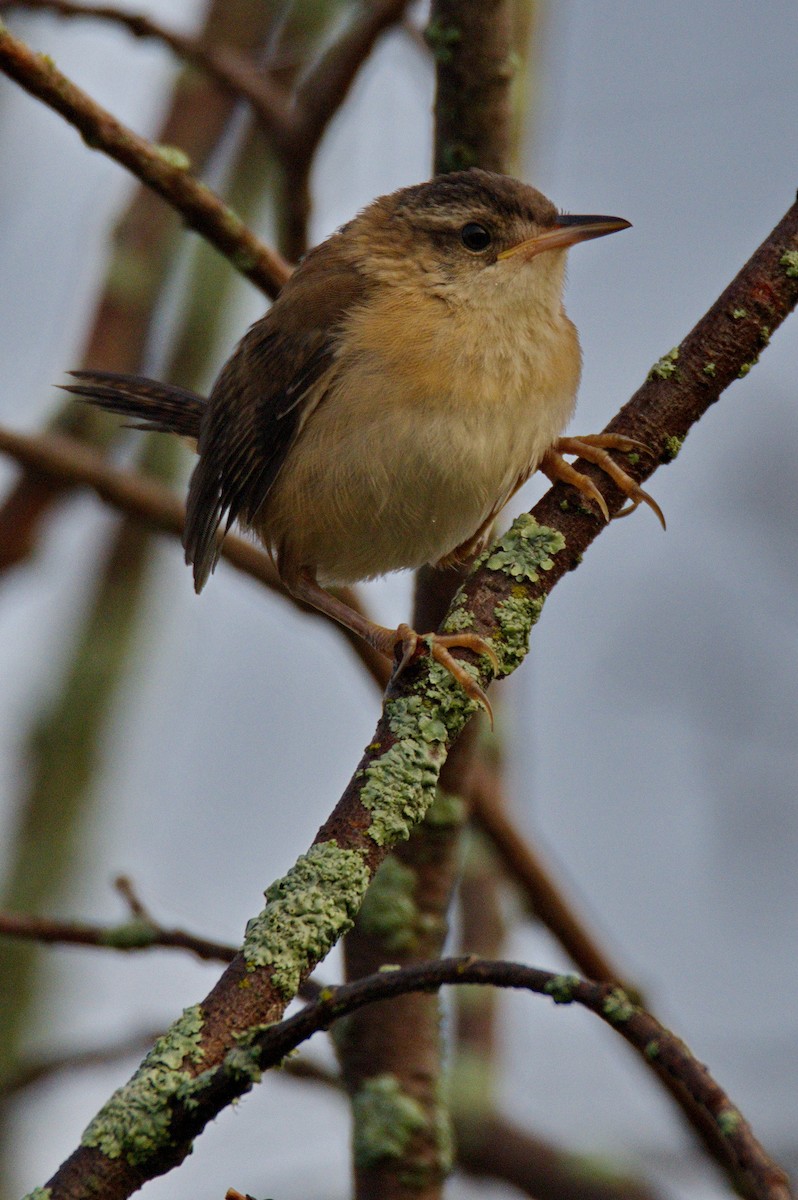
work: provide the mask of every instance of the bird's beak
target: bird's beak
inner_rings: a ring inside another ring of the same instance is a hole
[[[534,237],[525,240],[499,253],[498,258],[503,259],[519,254],[525,259],[529,259],[545,251],[568,248],[575,243],[604,236],[630,227],[631,223],[624,219],[610,216],[596,215],[579,215],[561,214],[553,227]]]

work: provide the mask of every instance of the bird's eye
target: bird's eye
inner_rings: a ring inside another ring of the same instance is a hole
[[[492,240],[490,232],[483,226],[477,223],[467,223],[461,230],[461,239],[466,248],[474,252],[479,252],[485,250],[490,244]]]

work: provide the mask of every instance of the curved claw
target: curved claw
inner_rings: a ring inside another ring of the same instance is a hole
[[[659,504],[630,477],[624,469],[609,456],[608,449],[615,449],[625,452],[636,448],[651,453],[643,444],[621,435],[600,434],[581,437],[561,438],[544,457],[541,467],[549,478],[553,478],[545,464],[547,459],[554,461],[557,478],[573,484],[584,494],[594,499],[595,485],[585,476],[576,471],[560,457],[564,453],[576,454],[596,465],[609,476],[616,485],[632,503],[632,510],[623,509],[621,515],[626,515],[641,503],[647,504],[654,511],[664,530],[667,524]],[[605,519],[609,519],[606,504],[602,498],[599,506]]]
[[[484,639],[475,633],[464,632],[451,634],[430,633],[422,639],[428,644],[431,657],[445,667],[470,698],[484,708],[489,718],[492,730],[494,726],[493,711],[486,694],[460,662],[449,652],[449,648],[465,648],[488,657],[496,674],[500,674],[500,662],[492,646]],[[400,624],[396,631],[396,645],[401,645],[403,653],[393,676],[398,678],[417,652],[420,635],[408,625]]]

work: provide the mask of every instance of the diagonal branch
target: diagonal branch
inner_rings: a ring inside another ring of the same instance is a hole
[[[307,853],[267,891],[267,907],[249,923],[242,951],[203,1002],[184,1012],[130,1080],[91,1122],[80,1145],[50,1181],[50,1200],[73,1200],[99,1188],[107,1200],[130,1195],[143,1181],[176,1166],[191,1149],[191,1135],[174,1122],[174,1096],[190,1092],[199,1073],[213,1072],[232,1050],[240,1052],[265,1024],[277,1022],[302,981],[350,926],[371,878],[393,843],[407,835],[429,808],[443,760],[475,708],[447,672],[426,658],[407,670],[389,692],[378,727],[344,794]],[[794,205],[678,349],[656,364],[649,378],[607,428],[643,440],[668,462],[690,428],[739,374],[746,374],[762,346],[798,301],[798,203]],[[561,506],[572,500],[566,487],[558,485],[534,508],[535,518],[526,513],[481,559],[455,599],[448,620],[453,628],[471,627],[492,641],[507,674],[522,661],[545,597],[605,527],[593,514]],[[640,481],[659,465],[653,454],[628,465]],[[611,512],[620,511],[624,497],[605,483],[604,490]],[[147,1120],[143,1130],[139,1114],[145,1096]],[[782,1185],[769,1196],[787,1197]],[[737,1116],[720,1130],[726,1137]],[[246,1058],[232,1058],[246,1072]],[[194,1134],[205,1125],[201,1120],[191,1127]],[[487,686],[485,665],[479,675]]]
[[[286,96],[248,55],[230,45],[214,45],[202,38],[185,35],[170,29],[143,13],[134,12],[115,6],[96,6],[65,0],[0,0],[0,12],[16,9],[54,13],[63,18],[79,18],[99,20],[122,26],[135,38],[158,41],[169,48],[177,57],[202,71],[222,87],[247,101],[253,108],[261,125],[282,139],[288,132],[288,106]]]
[[[126,127],[60,72],[46,55],[36,54],[0,22],[0,70],[61,115],[79,131],[88,146],[101,150],[126,168],[181,213],[186,224],[204,237],[229,259],[234,266],[270,297],[275,297],[290,274],[290,268],[281,256],[261,242],[214,192],[191,175],[180,151],[170,147],[158,147]]]

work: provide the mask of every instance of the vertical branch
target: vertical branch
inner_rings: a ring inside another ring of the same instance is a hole
[[[450,1164],[449,1112],[443,1096],[440,1001],[436,994],[416,994],[365,1009],[349,1018],[338,1041],[343,1073],[353,1103],[356,1200],[439,1200]],[[355,928],[345,939],[347,979],[357,979],[387,962],[407,964],[441,955],[447,932],[447,913],[458,871],[463,810],[459,795],[465,795],[478,725],[472,721],[443,768],[440,797],[427,820],[414,830],[408,842],[387,859],[370,888]],[[472,165],[499,171],[507,170],[510,139],[510,68],[512,0],[477,5],[463,0],[433,0],[427,38],[434,52],[437,73],[435,173]],[[413,625],[420,629],[437,629],[462,578],[456,571],[438,572],[428,569],[418,573]],[[386,1137],[387,1127],[401,1131],[401,1136]]]

